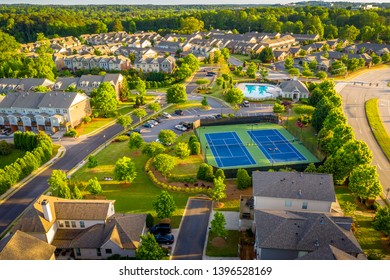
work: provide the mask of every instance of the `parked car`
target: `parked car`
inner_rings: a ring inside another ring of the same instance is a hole
[[[165,112],[164,113],[163,111],[162,116],[166,118],[171,118],[172,117],[169,113]]]
[[[250,105],[249,101],[245,100],[244,100],[242,104],[242,106],[247,107],[251,106]]]
[[[222,119],[222,115],[220,114],[218,114],[214,116],[216,117],[214,118],[218,119]]]
[[[185,131],[188,129],[184,126],[179,124],[175,126],[176,129],[180,131]]]
[[[173,244],[174,240],[174,236],[171,234],[155,234],[154,236],[157,242],[157,243],[162,244]]]
[[[125,133],[125,134],[129,136],[130,135],[134,132],[136,132],[140,134],[145,131],[140,127],[136,127],[138,128],[135,128]]]
[[[158,122],[156,120],[152,119],[150,120],[148,120],[147,123],[149,123],[153,125],[153,126],[157,126],[158,124]]]
[[[170,146],[173,144],[171,143],[163,143],[157,138],[155,141],[155,142],[160,143],[166,146]]]
[[[181,110],[176,110],[174,113],[177,115],[182,115],[180,116],[184,115],[184,112]]]
[[[146,123],[143,124],[144,127],[148,128],[152,128],[155,126],[151,123],[146,122]]]
[[[160,223],[151,227],[150,232],[153,234],[166,234],[171,233],[171,224],[167,223]]]
[[[189,122],[180,122],[179,125],[183,125],[184,127],[188,129],[192,129],[193,128],[193,124]]]

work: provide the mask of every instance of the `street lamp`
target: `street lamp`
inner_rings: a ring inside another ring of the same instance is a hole
[[[104,140],[105,148],[106,146],[106,139],[105,141],[106,135],[105,134],[103,136]]]
[[[272,152],[271,160],[273,161],[271,161],[272,165],[272,169],[274,165],[274,152],[278,150],[279,149],[275,147],[273,148],[268,148],[268,150]]]

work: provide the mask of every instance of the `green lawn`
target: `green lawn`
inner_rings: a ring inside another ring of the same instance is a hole
[[[235,54],[231,54],[231,57],[233,57],[243,62],[251,59],[250,58],[248,55]]]
[[[203,161],[201,155],[194,155],[184,159],[179,159],[177,160],[175,169],[171,172],[171,175],[177,178],[186,178],[191,177],[196,178],[197,172],[200,165]]]
[[[147,158],[138,151],[130,151],[127,146],[127,142],[113,143],[97,154],[98,166],[90,169],[85,165],[72,175],[72,180],[85,182],[93,177],[97,177],[103,188],[103,194],[108,199],[112,199],[116,201],[115,206],[116,212],[121,213],[150,213],[154,216],[157,216],[153,209],[152,204],[156,197],[162,190],[156,187],[145,173],[144,168]],[[138,174],[136,179],[130,184],[126,184],[116,181],[104,181],[103,177],[113,177],[113,173],[115,162],[122,156],[131,157],[136,165]],[[177,208],[172,217],[172,226],[177,227],[179,226],[189,194],[183,193],[172,193],[176,202]],[[82,190],[84,195],[89,193],[85,190]]]
[[[114,120],[114,118],[93,118],[91,122],[86,124],[84,123],[80,125],[80,126],[76,128],[78,135],[83,135],[91,133],[104,126],[108,124]]]
[[[384,245],[387,242],[381,232],[376,231],[373,227],[372,223],[374,215],[373,210],[367,210],[365,206],[358,205],[356,210],[352,216],[356,227],[355,235],[365,254],[369,255],[376,255],[382,256],[383,259],[390,259],[390,251],[385,248]],[[347,202],[355,203],[354,197],[346,187],[336,187],[336,196],[339,203],[341,207]]]
[[[390,136],[387,131],[380,116],[378,105],[378,98],[374,98],[367,101],[366,100],[365,107],[366,113],[368,120],[369,124],[374,135],[381,148],[385,154],[389,161],[390,159]]]
[[[24,156],[26,152],[22,150],[15,149],[13,145],[12,144],[11,153],[8,155],[0,155],[0,168],[4,168],[7,165],[11,164],[17,160],[17,159],[22,157]]]
[[[215,246],[214,247],[212,243],[213,239],[217,236],[214,233],[210,232],[209,233],[206,250],[206,255],[212,257],[238,257],[238,251],[239,235],[239,231],[235,231],[229,230],[225,245],[220,247]]]

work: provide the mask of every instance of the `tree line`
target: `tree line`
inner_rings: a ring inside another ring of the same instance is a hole
[[[18,131],[14,133],[14,144],[17,149],[24,150],[27,152],[23,157],[19,158],[13,163],[4,167],[3,169],[0,169],[0,194],[5,193],[8,189],[40,167],[43,164],[50,160],[53,150],[51,138],[43,132],[36,134],[29,132],[22,132]]]
[[[178,32],[186,34],[201,30],[209,30],[215,28],[242,33],[250,31],[312,34],[317,33],[322,37],[329,39],[336,38],[355,39],[365,41],[390,42],[390,8],[383,8],[372,10],[353,10],[349,7],[323,7],[317,6],[279,7],[251,6],[247,7],[225,6],[121,6],[58,6],[16,5],[1,5],[0,10],[0,22],[1,30],[13,35],[20,42],[31,42],[36,40],[38,32],[50,37],[67,36],[79,36],[83,34],[91,34],[120,31],[125,31],[133,33],[138,30],[159,32],[163,35],[172,32]]]

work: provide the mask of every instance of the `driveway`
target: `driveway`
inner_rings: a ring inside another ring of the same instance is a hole
[[[364,141],[369,147],[373,155],[373,160],[372,165],[376,166],[383,189],[384,196],[386,196],[386,189],[390,184],[390,164],[374,137],[372,133],[365,114],[365,102],[370,99],[377,97],[381,100],[379,105],[381,109],[382,114],[390,112],[387,106],[389,105],[390,97],[390,88],[386,86],[390,78],[390,68],[385,69],[371,70],[359,76],[348,82],[341,82],[336,85],[336,90],[342,95],[344,111],[348,120],[348,122],[354,129],[356,139]],[[363,81],[364,85],[360,85]]]
[[[202,199],[190,198],[187,203],[184,215],[182,219],[172,258],[174,260],[202,260],[203,254],[208,226],[212,205],[212,200]]]

